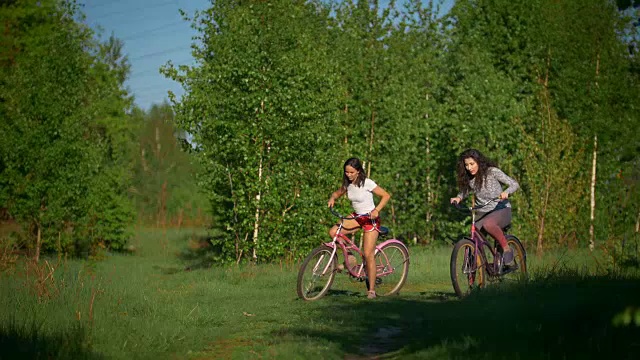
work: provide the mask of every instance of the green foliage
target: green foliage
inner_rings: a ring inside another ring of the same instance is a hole
[[[191,147],[185,136],[177,132],[174,125],[174,112],[166,102],[160,105],[153,105],[147,113],[137,108],[131,115],[132,119],[137,125],[135,148],[132,152],[134,167],[130,191],[137,210],[139,223],[160,226],[172,225],[181,226],[203,225],[207,220],[208,206],[206,198],[199,189],[197,185],[196,175],[198,168],[194,158],[190,153]]]
[[[330,130],[336,123],[338,86],[334,74],[335,62],[331,59],[327,36],[322,30],[326,28],[326,11],[317,4],[296,1],[258,2],[237,7],[235,1],[218,1],[209,11],[199,14],[203,37],[203,48],[196,52],[196,58],[204,65],[188,71],[188,76],[183,77],[170,65],[165,71],[191,90],[176,107],[177,124],[185,131],[192,134],[204,172],[201,185],[210,195],[217,228],[228,235],[215,241],[221,248],[223,260],[240,258],[243,254],[268,260],[301,247],[309,247],[309,235],[317,239],[317,219],[323,215],[321,199],[327,199],[328,168],[335,167],[335,144],[339,141]]]
[[[514,81],[513,91],[507,98],[517,102],[524,110],[519,121],[509,120],[510,125],[522,131],[515,138],[523,145],[507,153],[515,160],[516,172],[525,192],[523,202],[516,202],[516,209],[526,222],[521,230],[529,237],[548,238],[550,245],[574,243],[587,236],[585,229],[589,229],[589,206],[588,199],[591,163],[594,136],[598,136],[596,199],[596,239],[619,238],[633,226],[633,220],[611,227],[605,214],[617,206],[614,193],[636,191],[627,186],[620,187],[608,180],[622,169],[626,171],[633,168],[640,139],[631,123],[639,121],[634,98],[638,97],[638,80],[630,70],[637,57],[629,57],[627,39],[619,34],[628,33],[629,20],[617,12],[613,3],[594,0],[585,2],[571,1],[558,2],[549,0],[510,3],[478,0],[474,1],[457,1],[452,13],[455,22],[454,35],[455,44],[472,44],[489,54],[484,61]],[[538,190],[546,187],[553,192],[552,203],[545,211],[546,196]],[[550,218],[538,217],[537,224],[532,223],[532,211],[539,214],[549,211]],[[548,119],[548,125],[561,133],[543,131],[541,119]],[[544,99],[540,97],[540,86],[544,87]],[[636,210],[625,208],[626,213],[634,214]],[[460,54],[457,48],[451,53]]]
[[[123,86],[130,69],[120,41],[112,36],[102,43],[80,20],[75,2],[23,0],[3,3],[0,19],[5,28],[0,38],[0,206],[25,228],[31,248],[40,233],[44,249],[84,252],[100,246],[122,250],[130,234],[125,230],[138,212],[139,223],[167,224],[195,218],[203,206],[212,217],[211,237],[220,262],[299,258],[326,238],[326,230],[333,222],[325,207],[328,195],[340,185],[342,162],[353,155],[363,159],[367,174],[393,195],[382,217],[398,239],[422,244],[441,243],[466,230],[465,219],[452,215],[447,200],[456,193],[453,169],[456,155],[469,146],[480,149],[520,182],[522,189],[514,195],[515,229],[530,249],[584,244],[591,221],[589,203],[592,153],[597,155],[595,235],[612,256],[612,266],[638,258],[628,245],[637,238],[639,137],[635,127],[639,120],[640,68],[637,53],[637,9],[600,0],[556,1],[457,0],[449,16],[439,19],[431,2],[346,1],[329,4],[319,1],[216,1],[192,19],[200,38],[194,49],[197,66],[174,67],[170,62],[162,71],[188,90],[183,97],[145,112],[131,107],[132,99]]]
[[[634,325],[637,327],[640,327],[640,309],[632,307],[628,307],[620,313],[616,314],[612,321],[613,325],[617,327],[622,327]]]
[[[523,190],[527,203],[520,202],[522,209],[520,213],[526,225],[521,228],[522,236],[527,239],[531,250],[535,248],[538,252],[542,251],[545,245],[575,246],[580,230],[579,218],[582,210],[586,205],[587,175],[580,165],[586,163],[585,155],[576,135],[572,131],[569,124],[558,117],[549,106],[547,94],[543,89],[540,101],[539,119],[533,119],[528,131],[523,131],[524,135],[520,144],[520,152],[527,155],[523,161]]]
[[[12,216],[32,235],[33,239],[27,246],[38,246],[35,238],[41,233],[43,250],[60,249],[71,252],[85,250],[99,244],[121,249],[129,237],[125,229],[131,218],[130,204],[124,194],[128,179],[127,163],[123,160],[127,142],[128,130],[124,114],[127,102],[117,71],[107,65],[106,49],[96,42],[91,31],[73,18],[78,14],[76,3],[52,1],[19,1],[11,6],[3,8],[1,20],[7,27],[6,40],[13,44],[13,51],[3,58],[0,76],[0,115],[0,204],[4,204]]]
[[[201,169],[200,184],[207,192],[215,217],[212,237],[219,250],[219,261],[237,261],[250,257],[267,261],[283,256],[301,257],[323,238],[330,223],[324,206],[327,195],[339,185],[341,162],[354,155],[364,160],[367,173],[393,195],[382,217],[398,238],[419,243],[443,242],[466,230],[462,219],[448,211],[448,198],[456,192],[453,169],[457,153],[474,146],[499,162],[501,168],[519,181],[523,189],[513,197],[516,213],[515,229],[530,241],[541,237],[543,246],[578,244],[589,222],[588,207],[589,152],[594,134],[603,140],[598,168],[607,177],[637,161],[638,138],[631,126],[637,119],[638,72],[632,72],[637,59],[627,56],[625,39],[615,36],[624,32],[625,21],[610,4],[550,1],[457,1],[449,17],[437,18],[430,4],[409,0],[400,7],[394,1],[385,6],[378,1],[346,1],[328,5],[312,2],[241,2],[228,0],[215,2],[209,10],[196,14],[193,24],[202,36],[195,50],[198,66],[175,68],[170,62],[164,72],[189,90],[181,100],[173,98],[178,128],[192,135]],[[606,181],[598,184],[598,221],[605,221],[616,184]],[[612,224],[600,225],[599,236],[618,231]],[[615,227],[630,229],[632,216],[625,216]],[[620,192],[637,190],[625,184]],[[604,126],[614,118],[617,126]],[[544,201],[551,189],[556,195]],[[625,213],[636,214],[628,204]]]

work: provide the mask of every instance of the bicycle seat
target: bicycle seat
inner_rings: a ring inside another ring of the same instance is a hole
[[[510,229],[512,225],[510,224],[506,225],[506,226],[502,228],[503,232],[505,233]]]
[[[383,235],[387,235],[389,232],[389,228],[388,228],[384,226],[380,226],[378,231],[380,235],[385,236]]]

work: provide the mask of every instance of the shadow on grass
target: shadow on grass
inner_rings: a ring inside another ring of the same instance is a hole
[[[186,234],[180,242],[186,245],[178,254],[178,258],[187,264],[182,270],[187,271],[211,268],[216,262],[216,258],[222,253],[222,247],[214,242],[214,237],[209,234],[199,234],[194,233],[190,234]]]
[[[372,301],[365,299],[356,305],[345,297],[333,297],[321,300],[321,306],[313,311],[326,321],[345,325],[328,331],[324,328],[320,331],[302,324],[290,329],[287,335],[297,338],[319,338],[338,345],[348,354],[368,358],[471,359],[581,359],[600,358],[633,359],[640,355],[640,326],[615,327],[611,322],[615,315],[629,306],[639,304],[640,281],[636,279],[604,277],[560,276],[526,284],[512,284],[484,289],[464,299],[434,302],[432,296],[378,298]]]
[[[103,359],[103,357],[92,352],[90,348],[90,343],[85,330],[79,327],[65,331],[61,331],[52,335],[44,334],[42,329],[36,325],[28,326],[18,326],[13,322],[7,325],[0,325],[0,359]]]

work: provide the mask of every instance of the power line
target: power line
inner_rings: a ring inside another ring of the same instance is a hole
[[[133,72],[130,74],[130,78],[145,76],[147,76],[150,74],[159,75],[160,73],[160,67],[152,69],[146,70]],[[187,62],[194,60],[191,58],[185,58],[187,59],[183,59],[176,61],[175,62],[175,66],[187,65],[191,65]]]
[[[94,9],[106,6],[107,5],[111,5],[125,1],[127,0],[116,0],[114,1],[106,0],[102,3],[101,3],[94,5],[92,3],[90,7],[88,3],[88,2],[83,3],[84,8],[89,9]]]
[[[163,86],[161,86],[157,84],[147,86],[136,89],[136,93],[140,95],[143,93],[148,96],[155,93],[160,92],[164,94],[168,91],[172,89],[170,85],[176,85],[180,86],[180,84],[167,78],[168,79],[164,79],[168,82]],[[155,91],[150,91],[150,90],[154,90]]]
[[[151,33],[159,31],[165,29],[173,27],[176,25],[186,23],[183,21],[178,21],[166,24],[165,24],[158,27],[146,30],[131,34],[131,35],[121,38],[122,41],[134,39],[145,35]]]
[[[139,6],[139,7],[131,9],[126,10],[122,10],[105,14],[96,17],[92,20],[95,21],[101,19],[107,18],[112,16],[135,12],[139,11],[141,12],[148,9],[148,6]],[[156,8],[162,7],[167,5],[176,4],[175,0],[171,0],[152,6]]]
[[[191,46],[187,47],[183,46],[185,45],[180,45],[182,46],[172,48],[165,50],[153,53],[151,53],[131,58],[128,59],[131,61],[140,60],[145,58],[159,56],[168,54],[176,52],[182,50],[189,50]]]

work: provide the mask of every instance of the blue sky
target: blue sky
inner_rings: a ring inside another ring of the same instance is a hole
[[[95,29],[99,26],[102,30],[102,38],[107,38],[112,34],[124,41],[124,51],[128,56],[131,66],[131,73],[127,85],[135,97],[137,105],[146,110],[154,103],[161,103],[167,96],[169,89],[180,96],[184,92],[179,84],[159,74],[159,68],[170,60],[176,65],[193,63],[190,46],[192,42],[191,38],[196,35],[189,22],[183,21],[178,9],[184,9],[189,15],[198,10],[206,9],[210,4],[209,0],[79,0],[84,4],[83,11],[86,16],[86,23]]]
[[[154,103],[158,104],[167,99],[167,93],[170,89],[179,96],[184,92],[179,84],[167,79],[159,73],[159,68],[170,60],[176,65],[193,64],[191,53],[192,36],[197,35],[188,22],[184,21],[179,13],[180,8],[191,15],[197,10],[203,10],[209,7],[211,0],[78,0],[84,5],[83,10],[86,16],[86,23],[95,29],[101,28],[102,38],[106,39],[112,34],[124,41],[124,51],[128,56],[131,66],[131,73],[127,85],[134,96],[137,105],[146,110]],[[444,0],[443,10],[447,12],[454,0]]]

